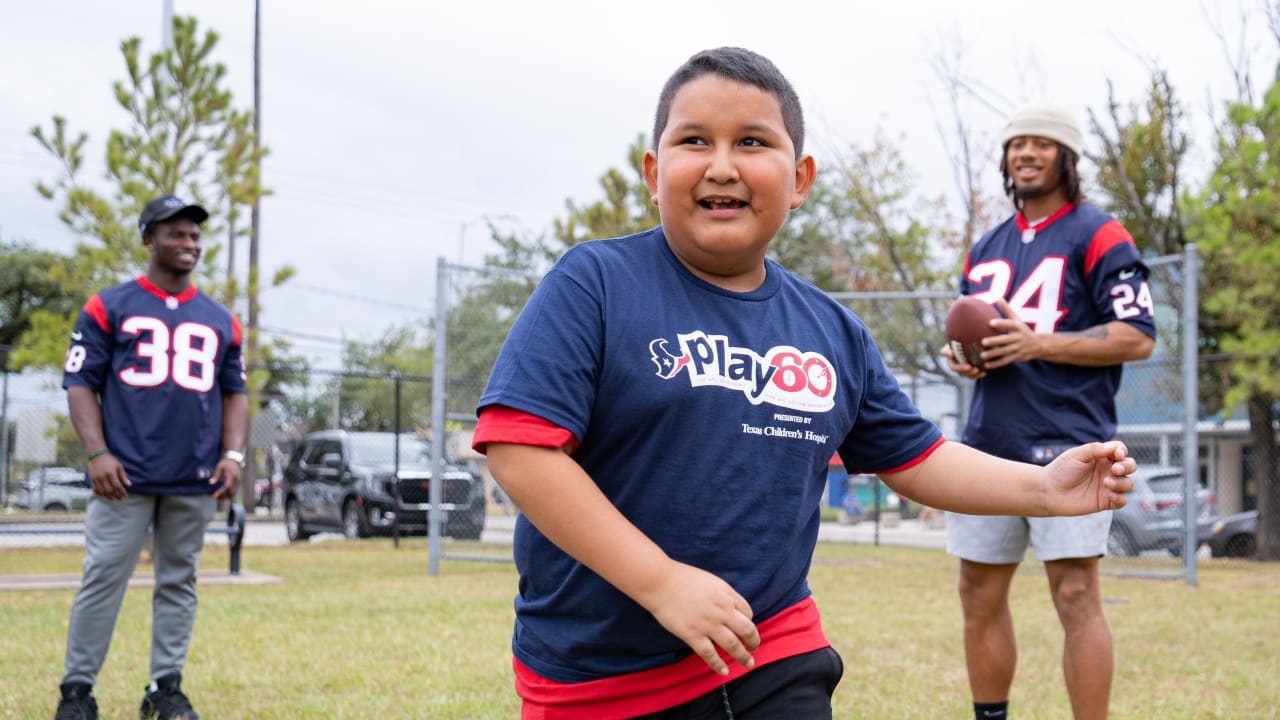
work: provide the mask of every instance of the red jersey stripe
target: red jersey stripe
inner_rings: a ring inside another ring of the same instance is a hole
[[[195,285],[190,285],[180,293],[174,294],[160,288],[150,281],[144,276],[139,276],[136,280],[146,291],[158,298],[164,300],[171,296],[175,298],[180,303],[188,301],[196,295],[197,291]]]
[[[1076,207],[1076,204],[1071,202],[1065,204],[1038,223],[1034,227],[1037,232],[1041,232],[1053,222],[1067,214]],[[1022,212],[1018,211],[1015,215],[1015,224],[1019,231],[1024,231],[1033,227],[1026,219]]]
[[[110,332],[105,308],[99,295],[95,294],[84,304],[83,311],[91,317],[103,332]]]
[[[1084,264],[1084,273],[1086,278],[1098,261],[1111,249],[1117,245],[1127,243],[1134,246],[1134,242],[1128,231],[1122,226],[1118,220],[1113,219],[1100,226],[1091,240],[1087,249]]]

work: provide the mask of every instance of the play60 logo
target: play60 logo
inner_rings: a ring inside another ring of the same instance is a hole
[[[682,370],[687,370],[692,387],[715,386],[739,390],[754,404],[766,403],[790,409],[814,412],[829,411],[834,405],[836,377],[830,361],[818,353],[801,351],[791,346],[775,346],[762,355],[750,349],[731,345],[727,337],[697,331],[677,335],[679,354],[672,353],[665,338],[653,339],[649,346],[651,359],[658,368],[657,375],[664,379],[672,379]]]

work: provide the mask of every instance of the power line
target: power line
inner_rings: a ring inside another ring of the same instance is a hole
[[[476,207],[494,207],[493,205],[466,198],[398,186],[393,186],[348,178],[341,178],[314,172],[294,170],[286,168],[268,168],[268,173],[317,180],[344,188],[363,188],[374,191],[383,196],[388,193],[405,196],[405,201],[419,206],[424,198]],[[509,208],[503,207],[500,211],[511,212]]]
[[[508,206],[496,206],[489,202],[404,187],[397,187],[365,181],[285,168],[267,167],[266,174],[296,179],[303,182],[286,182],[277,187],[268,187],[273,191],[270,197],[313,204],[336,205],[358,210],[374,210],[381,213],[396,213],[419,219],[425,215],[453,222],[459,215],[473,215],[481,208],[485,214],[516,214],[529,218],[541,215],[528,210],[513,209]],[[30,167],[57,167],[58,160],[34,146],[9,142],[0,136],[0,165]],[[17,137],[26,134],[3,129],[0,133]],[[307,180],[318,181],[320,185],[307,185]]]
[[[291,280],[277,288],[272,288],[273,292],[290,289],[295,289],[331,297],[339,298],[385,308],[393,308],[426,315],[434,315],[434,310],[430,308],[340,291],[330,288],[308,285]]]
[[[342,338],[303,332],[263,325],[259,325],[259,329],[271,335],[301,339],[340,345],[345,345],[349,340]]]

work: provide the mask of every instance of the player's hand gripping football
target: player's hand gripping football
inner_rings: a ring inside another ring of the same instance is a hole
[[[989,322],[993,328],[1002,332],[983,339],[982,360],[987,371],[1014,363],[1033,360],[1041,356],[1041,344],[1045,337],[1036,333],[1024,322],[1020,319],[1005,299],[999,298],[996,302],[996,306],[1004,316]]]
[[[1046,468],[1046,509],[1049,515],[1079,515],[1123,507],[1126,502],[1126,494],[1132,490],[1133,484],[1130,476],[1136,469],[1136,462],[1128,456],[1126,446],[1117,440],[1103,443],[1091,443],[1075,447],[1057,457]]]
[[[750,653],[759,648],[760,638],[752,619],[752,611],[746,600],[727,583],[713,574],[681,562],[672,562],[670,570],[664,574],[663,582],[645,598],[643,604],[666,629],[684,642],[715,672],[722,675],[729,674],[728,666],[717,650],[722,649],[734,660],[744,667],[750,667],[755,663]]]
[[[962,358],[957,358],[949,344],[944,344],[939,354],[947,359],[951,371],[965,378],[972,380],[976,380],[987,375],[984,371],[968,363]]]

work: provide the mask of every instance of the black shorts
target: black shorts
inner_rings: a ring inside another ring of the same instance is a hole
[[[829,647],[767,664],[727,683],[723,686],[681,705],[654,713],[640,716],[634,720],[775,720],[779,718],[802,718],[806,720],[831,720],[831,697],[843,673],[843,661],[835,650]]]

